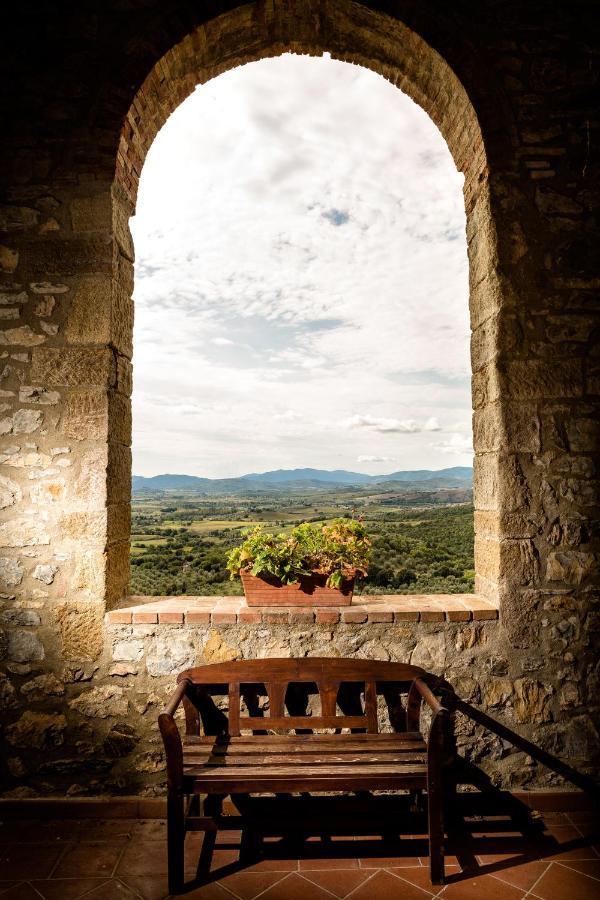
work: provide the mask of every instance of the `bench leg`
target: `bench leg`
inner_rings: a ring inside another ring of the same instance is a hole
[[[433,885],[444,884],[444,832],[443,799],[440,785],[435,785],[430,783],[428,789],[428,819],[430,866],[430,879]]]
[[[184,884],[184,858],[185,824],[183,797],[182,793],[178,791],[169,791],[167,801],[167,838],[168,860],[168,888],[170,893],[175,894],[182,892]]]

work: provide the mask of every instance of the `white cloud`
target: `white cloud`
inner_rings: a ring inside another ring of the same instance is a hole
[[[431,417],[424,422],[420,423],[414,420],[401,420],[390,418],[378,417],[370,415],[361,415],[355,414],[342,422],[345,428],[366,428],[376,432],[387,433],[393,433],[414,434],[426,431],[440,431],[441,427],[436,417]]]
[[[393,457],[386,456],[368,455],[359,455],[357,458],[357,462],[371,463],[380,462],[394,462],[397,460]]]
[[[468,338],[467,268],[462,184],[443,139],[425,113],[389,82],[367,70],[328,59],[288,55],[236,68],[197,89],[172,115],[151,148],[142,173],[137,214],[131,223],[136,247],[135,325],[134,471],[144,474],[175,470],[214,476],[287,466],[352,467],[358,456],[395,457],[403,468],[442,467],[448,450],[427,441],[424,432],[464,430],[470,409]]]
[[[435,449],[444,454],[455,455],[465,457],[473,457],[472,439],[471,435],[456,433],[451,435],[448,440],[432,445]]]

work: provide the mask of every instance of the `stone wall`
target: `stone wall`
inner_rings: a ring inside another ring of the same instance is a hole
[[[543,722],[522,722],[525,731],[552,749],[590,761],[598,751],[598,48],[593,4],[515,4],[511,0],[468,0],[444,8],[437,2],[353,3],[350,0],[271,0],[240,6],[230,2],[92,0],[84,8],[26,0],[3,14],[0,97],[0,664],[6,709],[5,741],[30,727],[31,741],[73,748],[99,741],[92,719],[68,704],[83,694],[135,676],[109,676],[103,662],[111,641],[103,613],[128,595],[133,249],[127,224],[148,145],[171,112],[196,85],[236,65],[289,49],[332,56],[371,67],[421,103],[443,134],[465,181],[470,287],[475,461],[476,576],[478,593],[500,604],[493,655],[506,660],[512,699],[542,697],[541,688],[522,687],[524,678],[543,687]],[[477,679],[486,680],[485,651],[475,658]],[[45,774],[48,784],[62,784],[55,769]],[[10,786],[21,779],[17,762],[12,764]],[[134,705],[128,727],[141,729]],[[260,654],[261,636],[245,651]]]

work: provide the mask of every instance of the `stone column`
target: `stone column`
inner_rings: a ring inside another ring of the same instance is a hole
[[[133,250],[127,223],[131,208],[111,184],[79,178],[73,184],[13,186],[0,215],[0,315],[3,329],[0,335],[1,462],[0,591],[19,602],[3,615],[5,655],[16,668],[46,657],[47,664],[95,659],[101,650],[103,612],[117,604],[127,593],[129,566],[132,318]]]

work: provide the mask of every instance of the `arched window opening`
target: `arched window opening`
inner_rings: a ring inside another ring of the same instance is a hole
[[[136,248],[136,301],[132,558],[132,592],[146,594],[222,594],[242,591],[236,582],[228,582],[223,559],[242,528],[259,521],[278,531],[297,521],[363,514],[375,543],[367,593],[463,593],[473,590],[472,454],[468,306],[468,273],[462,181],[442,136],[426,113],[397,88],[372,71],[327,58],[285,55],[236,68],[199,87],[172,115],[153,143],[144,165],[135,217],[131,222]]]

